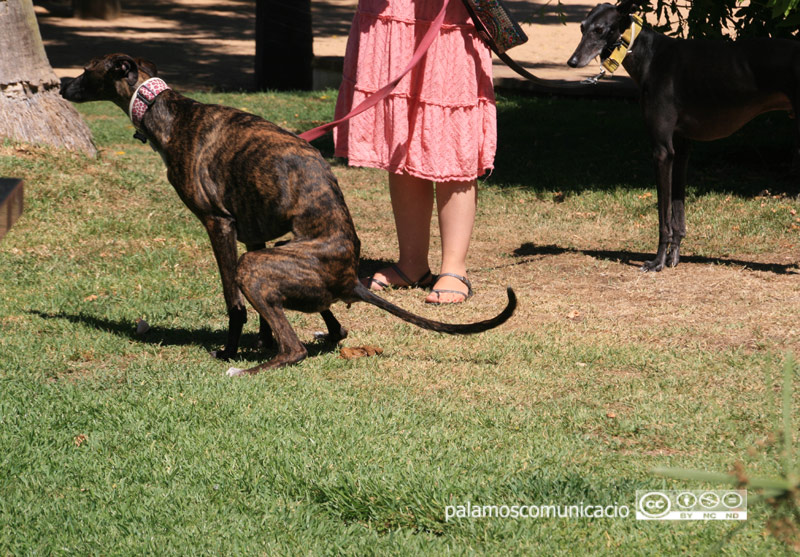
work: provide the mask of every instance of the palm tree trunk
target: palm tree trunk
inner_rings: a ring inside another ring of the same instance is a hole
[[[9,138],[30,143],[43,143],[78,151],[94,156],[96,151],[88,128],[72,105],[59,95],[60,81],[53,71],[46,56],[31,0],[0,0],[0,138]]]

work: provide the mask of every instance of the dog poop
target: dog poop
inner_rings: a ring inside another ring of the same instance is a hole
[[[364,346],[362,347],[355,347],[351,348],[345,347],[340,350],[340,357],[346,360],[364,357],[379,355],[383,353],[383,348],[372,346]]]

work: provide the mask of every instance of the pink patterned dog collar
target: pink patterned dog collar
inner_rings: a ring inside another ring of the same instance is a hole
[[[135,128],[139,130],[144,115],[160,93],[171,88],[160,78],[151,78],[140,85],[136,90],[130,101],[129,114],[131,120]]]

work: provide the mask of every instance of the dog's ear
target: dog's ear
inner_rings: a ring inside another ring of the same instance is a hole
[[[645,0],[622,0],[617,6],[617,11],[621,14],[628,15],[636,8],[641,8],[647,5],[649,3]]]
[[[132,57],[122,54],[121,55],[115,56],[112,61],[114,72],[117,78],[125,79],[128,84],[132,86],[135,85],[138,80],[138,66],[136,62]]]
[[[146,59],[138,58],[137,57],[136,62],[140,70],[146,73],[151,77],[157,77],[157,69],[156,64]]]

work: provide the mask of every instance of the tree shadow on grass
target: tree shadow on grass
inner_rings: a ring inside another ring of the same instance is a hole
[[[119,321],[85,314],[51,313],[28,309],[27,313],[34,315],[46,320],[65,320],[92,329],[113,334],[136,342],[166,346],[199,346],[209,352],[219,349],[224,345],[226,331],[214,330],[206,328],[190,329],[178,327],[168,328],[153,326],[144,334],[137,336],[135,329],[129,321]],[[272,348],[263,349],[257,348],[258,335],[254,333],[242,333],[239,351],[236,360],[263,362],[273,357],[278,352]],[[337,346],[322,340],[302,344],[307,348],[309,357],[334,351]]]
[[[654,258],[656,252],[648,253],[635,252],[616,250],[584,250],[576,248],[567,248],[555,245],[545,245],[541,246],[526,242],[513,251],[514,256],[521,258],[534,258],[514,263],[514,265],[521,265],[530,262],[539,256],[550,256],[566,254],[581,254],[597,259],[606,260],[630,266],[639,267],[645,262]],[[755,271],[768,272],[781,275],[790,274],[800,274],[800,264],[796,263],[787,264],[765,263],[753,262],[735,259],[720,258],[692,255],[681,255],[681,262],[700,264],[729,265],[738,266]]]

